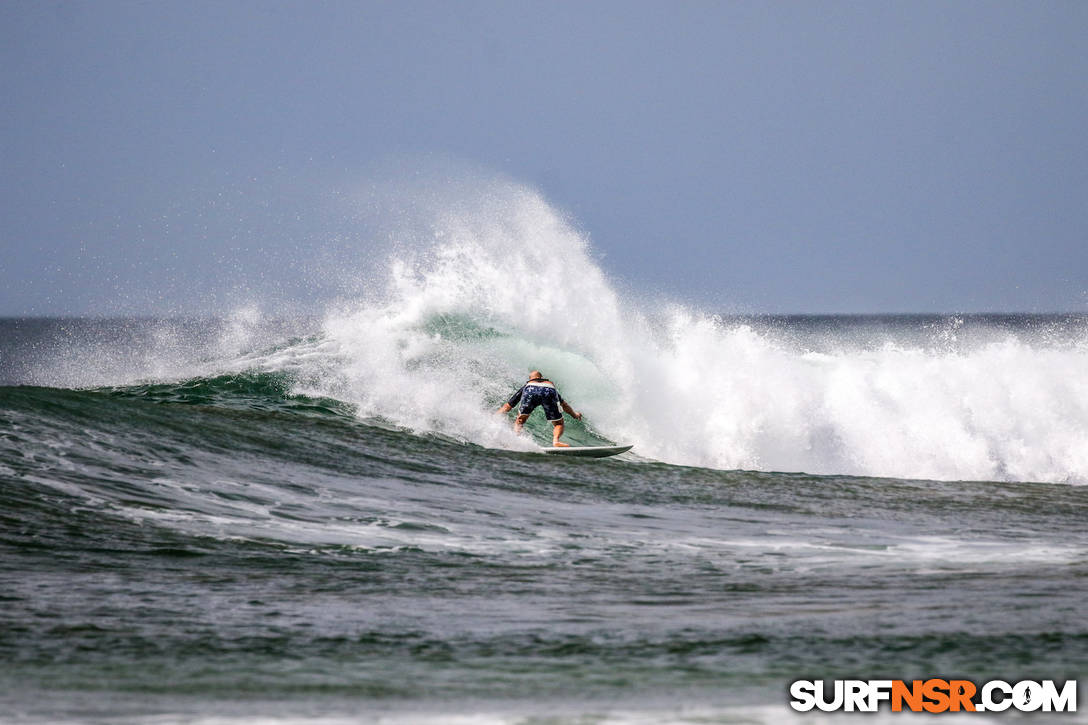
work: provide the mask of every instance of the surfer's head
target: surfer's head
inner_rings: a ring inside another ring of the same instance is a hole
[[[529,380],[536,380],[543,378],[541,371],[535,370],[530,372],[529,376]]]

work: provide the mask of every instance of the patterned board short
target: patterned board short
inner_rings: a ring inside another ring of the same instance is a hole
[[[562,420],[563,417],[559,409],[559,395],[557,390],[552,387],[527,385],[524,389],[519,411],[523,415],[529,414],[538,406],[542,406],[548,421]]]

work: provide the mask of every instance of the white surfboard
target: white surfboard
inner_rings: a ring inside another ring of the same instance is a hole
[[[622,445],[618,446],[581,446],[559,447],[546,447],[542,449],[544,453],[551,454],[584,457],[593,457],[598,458],[611,456],[626,452],[631,449],[634,445]]]

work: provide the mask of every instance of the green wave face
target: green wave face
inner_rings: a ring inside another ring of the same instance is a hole
[[[292,393],[296,376],[286,372],[266,372],[249,371],[168,383],[149,383],[100,389],[100,391],[115,397],[140,399],[160,403],[212,406],[228,408],[247,408],[257,410],[278,410],[317,415],[349,417],[355,415],[351,405],[331,398],[310,396]]]

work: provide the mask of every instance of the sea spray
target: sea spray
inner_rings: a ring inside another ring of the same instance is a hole
[[[431,239],[422,244],[400,246],[389,258],[383,293],[329,315],[324,324],[325,349],[340,361],[331,376],[304,391],[341,396],[358,407],[360,416],[377,417],[413,430],[442,433],[487,446],[524,447],[495,427],[494,407],[534,368],[543,369],[586,416],[588,426],[604,439],[632,443],[642,457],[695,466],[946,479],[1088,481],[1088,353],[1082,337],[1039,343],[1036,335],[994,334],[971,346],[955,345],[963,320],[952,326],[900,322],[871,339],[831,338],[818,351],[758,322],[739,323],[676,304],[649,311],[638,299],[623,299],[590,255],[588,240],[532,189],[499,182],[468,203],[463,198],[444,206],[429,197]]]

